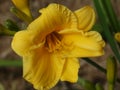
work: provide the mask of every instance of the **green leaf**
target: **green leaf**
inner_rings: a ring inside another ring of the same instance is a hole
[[[112,29],[113,32],[120,32],[120,27],[118,19],[116,14],[112,6],[111,0],[101,0],[101,2],[103,6],[109,20],[109,24]]]
[[[92,27],[92,31],[96,31],[102,34],[103,33],[103,29],[101,25],[102,24],[96,24]]]
[[[114,37],[113,33],[110,32],[109,27],[109,26],[106,19],[107,17],[105,13],[104,14],[103,6],[101,2],[101,0],[93,0],[94,2],[94,4],[96,8],[99,18],[101,24],[103,29],[103,33],[106,39],[110,45],[112,50],[119,61],[120,63],[120,54],[116,43]]]

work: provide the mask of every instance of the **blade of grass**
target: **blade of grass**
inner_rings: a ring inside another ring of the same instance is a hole
[[[99,70],[105,73],[106,73],[106,69],[102,67],[96,63],[91,60],[92,59],[87,58],[83,58],[84,60],[95,67]]]
[[[112,6],[111,0],[101,0],[102,5],[103,5],[106,12],[107,16],[109,19],[110,23],[113,27],[113,31],[116,32],[120,32],[120,26],[118,21],[117,16]]]
[[[105,36],[110,45],[112,50],[117,58],[117,59],[120,63],[120,54],[118,50],[118,48],[114,39],[114,37],[111,32],[110,33],[109,27],[106,20],[107,17],[105,13],[104,15],[104,12],[102,8],[103,8],[101,1],[102,0],[93,0],[94,2],[94,4],[96,8],[99,18],[100,21],[103,29],[103,33]]]

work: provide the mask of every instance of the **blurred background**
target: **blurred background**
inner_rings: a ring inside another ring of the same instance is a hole
[[[6,67],[0,66],[0,90],[34,90],[32,86],[32,85],[25,81],[22,77],[22,66],[16,65],[17,66],[12,66]],[[31,9],[34,14],[33,15],[35,19],[39,14],[38,11],[39,9],[44,7],[48,5],[49,3],[53,3],[53,2],[65,5],[66,6],[70,9],[74,11],[75,10],[80,8],[86,5],[90,5],[94,8],[92,0],[30,0],[31,5]],[[99,82],[104,86],[105,90],[107,90],[107,87],[106,78],[105,74],[101,72],[94,67],[89,64],[83,60],[80,60],[81,66],[79,74],[82,77],[95,83]],[[7,60],[11,61],[10,62],[18,60],[22,60],[23,59],[16,54],[14,52],[11,48],[11,44],[12,36],[0,36],[0,61]],[[16,22],[19,26],[20,27],[25,24],[10,12],[10,8],[14,5],[11,2],[11,0],[0,0],[0,23],[4,24],[4,22],[5,20],[10,19]],[[77,84],[73,84],[66,82],[60,82],[51,90],[84,90],[82,87]],[[106,44],[105,51],[106,52],[104,56],[99,57],[95,58],[92,58],[95,62],[104,67],[106,67],[106,57],[112,54],[112,52],[108,44]],[[120,17],[120,8],[119,3],[120,5],[120,0],[112,0],[112,3],[114,7],[114,9],[118,17]],[[114,90],[119,90],[120,86],[120,84],[116,84],[116,89]],[[118,74],[120,75],[119,71]]]

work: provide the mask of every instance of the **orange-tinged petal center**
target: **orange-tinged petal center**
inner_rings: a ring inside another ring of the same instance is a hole
[[[61,47],[61,35],[56,32],[52,32],[52,33],[46,36],[45,44],[46,50],[47,48],[49,52],[54,52],[52,51],[59,50]]]

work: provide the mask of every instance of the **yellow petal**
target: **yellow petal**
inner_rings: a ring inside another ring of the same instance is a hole
[[[76,58],[67,58],[65,62],[62,74],[61,79],[63,81],[76,82],[78,79],[78,73],[80,65],[79,60]]]
[[[29,7],[29,0],[12,0],[12,1],[19,10],[20,10],[30,17],[32,17],[31,14]]]
[[[90,57],[103,55],[104,51],[103,52],[103,48],[105,44],[103,40],[102,39],[102,38],[99,33],[98,33],[94,31],[90,31],[90,32],[83,33],[79,32],[73,33],[63,34],[63,38],[62,41],[63,47],[64,49],[62,53],[64,53],[64,56],[67,57]]]
[[[55,86],[58,81],[59,81],[63,68],[64,62],[66,60],[64,60],[59,57],[60,56],[56,54],[50,53],[45,49],[43,47],[35,50],[34,51],[31,55],[23,57],[23,77],[28,81],[33,84],[34,88],[38,90],[47,90]]]
[[[15,52],[21,56],[22,56],[26,55],[30,53],[30,49],[35,48],[36,46],[36,48],[41,46],[39,45],[43,43],[37,42],[38,40],[34,37],[36,37],[36,33],[38,32],[34,32],[29,30],[24,30],[22,31],[17,32],[14,36],[11,44],[12,48]]]
[[[30,30],[38,30],[39,34],[39,36],[41,36],[43,38],[50,33],[54,31],[56,31],[56,32],[65,28],[70,28],[75,27],[77,26],[77,22],[76,17],[69,9],[62,5],[56,4],[50,4],[48,7],[40,10],[41,14],[40,16],[29,25],[27,29]]]
[[[90,6],[86,6],[76,11],[75,12],[75,13],[78,18],[78,26],[80,30],[82,30],[87,31],[91,29],[95,22],[96,16],[95,17],[95,13],[93,9],[93,8],[90,7]]]

